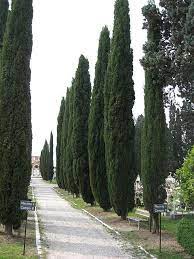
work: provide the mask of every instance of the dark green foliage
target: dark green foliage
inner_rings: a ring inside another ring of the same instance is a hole
[[[181,109],[182,128],[184,136],[183,142],[184,152],[184,156],[186,156],[187,152],[190,151],[191,148],[194,143],[194,96],[193,98],[192,96],[193,100],[185,100],[183,101],[183,105]]]
[[[136,172],[136,176],[140,175],[139,176],[141,177],[141,156],[142,150],[141,152],[142,144],[142,139],[143,129],[144,121],[144,117],[145,116],[142,115],[138,116],[135,126],[135,160]]]
[[[104,27],[101,33],[99,44],[98,55],[98,59],[96,64],[95,73],[95,78],[93,91],[90,111],[89,120],[88,146],[89,157],[90,183],[93,194],[95,199],[104,210],[110,209],[111,207],[108,190],[107,176],[106,171],[105,153],[104,134],[104,90],[105,78],[107,69],[108,61],[108,57],[110,50],[110,42],[109,31],[107,27]]]
[[[7,18],[8,14],[9,3],[8,0],[0,0],[0,52],[1,54],[1,50],[3,45],[3,40],[4,34],[6,27]]]
[[[58,186],[61,188],[63,187],[63,182],[61,166],[62,162],[61,151],[61,147],[62,129],[63,120],[65,109],[65,101],[63,97],[60,105],[60,109],[58,117],[57,134],[57,139],[56,156],[56,178]]]
[[[177,229],[177,240],[181,245],[190,255],[194,256],[194,216],[186,216],[180,221],[179,221]]]
[[[79,186],[79,189],[83,199],[86,203],[94,204],[94,198],[91,190],[89,176],[88,151],[88,121],[90,105],[91,87],[89,71],[89,63],[87,59],[82,55],[81,55],[76,73],[74,89],[74,101],[73,108],[74,106],[73,117],[73,137],[72,135],[73,141],[73,172],[76,185]]]
[[[168,85],[178,86],[181,91],[186,90],[189,76],[187,62],[187,58],[185,54],[185,28],[186,18],[191,0],[174,0],[176,1],[168,0],[160,0],[160,4],[163,8],[162,16],[164,24],[162,30],[163,28],[163,46],[171,62],[169,69]]]
[[[0,94],[1,98],[0,107],[0,186],[0,221],[5,225],[5,229],[10,235],[12,231],[12,226],[17,229],[20,225],[21,217],[21,213],[19,209],[20,200],[27,198],[28,187],[30,182],[31,168],[31,153],[32,143],[31,120],[31,107],[30,84],[31,71],[30,70],[30,61],[32,46],[32,17],[33,15],[32,0],[14,0],[12,3],[12,10],[9,16],[3,44],[1,65],[0,86]]]
[[[130,27],[129,8],[127,0],[117,0],[115,4],[114,21],[113,37],[111,46],[111,50],[109,58],[106,82],[105,87],[105,142],[106,162],[108,181],[108,185],[111,203],[116,213],[124,219],[128,213],[128,210],[132,210],[134,206],[134,185],[135,177],[134,154],[134,124],[132,112],[135,97],[132,77],[133,69],[133,57],[132,50],[130,47],[131,42],[130,35]]]
[[[169,159],[169,171],[173,173],[173,175],[176,171],[176,169],[180,168],[183,162],[183,152],[182,129],[182,125],[180,112],[179,110],[171,101],[170,110],[169,132],[169,134],[170,139],[168,139],[168,146],[171,146],[171,153]]]
[[[194,101],[194,53],[194,25],[193,21],[194,13],[194,0],[174,0],[176,1],[168,0],[160,0],[160,3],[163,8],[163,12],[162,14],[164,23],[163,30],[163,40],[162,45],[164,50],[170,61],[168,76],[167,85],[171,85],[174,87],[178,87],[184,102],[182,112],[183,132],[185,136],[184,143],[184,156],[188,151],[193,143],[194,129],[193,131],[194,109],[193,105]]]
[[[49,148],[50,146],[49,153],[49,180],[52,181],[54,173],[53,160],[53,135],[51,131],[50,138],[50,143]]]
[[[73,111],[74,93],[74,84],[75,82],[73,78],[72,86],[69,91],[69,114],[68,131],[66,148],[66,152],[65,169],[67,182],[68,190],[71,193],[76,195],[77,197],[79,194],[79,189],[77,185],[75,183],[73,175],[73,152],[72,141],[73,123]]]
[[[40,165],[40,170],[42,178],[47,181],[50,180],[50,157],[49,146],[47,141],[46,139],[42,152],[41,150]]]
[[[70,93],[68,87],[67,89],[65,105],[65,109],[62,126],[62,130],[61,145],[61,154],[60,152],[61,157],[62,161],[61,159],[62,176],[63,182],[63,186],[65,190],[68,190],[67,176],[66,167],[65,169],[66,159],[66,152],[67,142],[68,132],[69,114],[69,103]]]
[[[143,133],[142,156],[142,172],[141,174],[143,183],[144,199],[144,204],[147,210],[154,216],[154,222],[158,229],[158,219],[157,214],[153,215],[153,204],[158,203],[162,203],[166,197],[162,187],[165,182],[165,179],[167,175],[165,167],[166,157],[165,155],[166,151],[166,139],[165,132],[166,126],[164,109],[163,104],[163,87],[164,81],[160,72],[160,68],[161,64],[160,59],[160,42],[161,36],[160,32],[161,26],[161,19],[159,11],[154,4],[149,4],[143,8],[143,14],[146,21],[148,32],[148,40],[144,48],[145,55],[142,61],[145,71],[145,94],[144,98],[145,102],[145,116]]]

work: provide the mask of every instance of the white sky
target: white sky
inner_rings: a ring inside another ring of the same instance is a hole
[[[51,129],[53,132],[56,141],[56,134],[57,120],[61,99],[65,95],[67,87],[71,86],[71,81],[75,74],[78,63],[79,56],[83,54],[89,59],[91,79],[93,85],[94,72],[94,68],[96,61],[98,46],[99,35],[103,26],[107,25],[112,33],[114,6],[115,0],[34,0],[33,41],[33,49],[31,65],[32,73],[31,89],[32,97],[32,113],[33,135],[33,155],[39,155],[44,143],[46,137],[49,140]],[[132,45],[134,52],[134,75],[136,98],[136,102],[134,108],[134,116],[136,117],[143,112],[144,108],[143,99],[144,73],[138,60],[142,57],[142,46],[146,38],[146,31],[142,30],[142,26],[143,18],[141,14],[141,7],[148,2],[145,0],[130,0],[131,28]]]

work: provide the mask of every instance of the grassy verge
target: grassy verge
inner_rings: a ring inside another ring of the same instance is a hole
[[[100,219],[104,222],[112,227],[116,230],[120,232],[122,237],[125,242],[129,242],[136,247],[141,246],[149,252],[154,255],[158,258],[167,259],[180,259],[191,258],[191,256],[187,255],[184,250],[177,242],[175,237],[176,233],[176,227],[179,220],[173,220],[166,218],[162,217],[162,251],[163,252],[159,253],[159,236],[155,234],[149,233],[149,228],[147,223],[142,223],[141,227],[139,232],[137,228],[137,224],[130,224],[126,221],[121,220],[112,210],[109,212],[105,212],[97,205],[92,207],[84,202],[81,198],[73,198],[73,196],[69,194],[65,191],[56,187],[55,189],[59,194],[64,199],[71,203],[72,207],[79,209],[84,209]],[[129,213],[129,216],[134,217],[141,217],[133,211]]]
[[[15,231],[13,237],[9,237],[9,238],[4,234],[4,230],[1,224],[0,227],[0,259],[8,259],[12,258],[14,259],[27,258],[36,259],[38,258],[36,250],[35,237],[35,227],[34,216],[33,212],[29,212],[28,215],[27,233],[26,242],[26,256],[23,256],[23,249],[24,229],[24,222],[22,225],[20,230],[19,231]],[[29,196],[28,194],[29,199],[32,199],[32,193],[30,188],[29,191]]]

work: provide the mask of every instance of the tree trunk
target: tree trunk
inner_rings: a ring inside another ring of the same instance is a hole
[[[153,235],[155,233],[159,233],[159,214],[157,213],[153,213],[152,215],[152,219],[153,233],[152,231]]]
[[[6,224],[5,227],[5,232],[8,236],[12,236],[13,234],[12,229],[13,231],[13,228],[11,224]]]
[[[128,219],[127,218],[126,214],[122,215],[121,214],[121,219],[124,220]]]

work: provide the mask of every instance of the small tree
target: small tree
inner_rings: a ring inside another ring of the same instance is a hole
[[[189,151],[187,156],[181,168],[177,170],[177,175],[180,183],[181,193],[182,191],[184,201],[187,206],[192,207],[193,210],[194,208],[194,145],[190,152]]]

